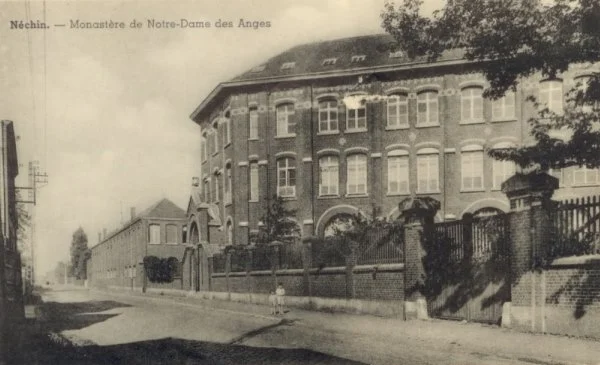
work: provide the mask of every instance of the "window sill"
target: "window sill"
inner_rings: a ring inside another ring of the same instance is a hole
[[[167,242],[164,244],[171,245],[178,245],[178,243],[176,242]]]
[[[274,138],[277,139],[284,139],[297,137],[296,136],[295,132],[294,134],[280,135],[275,136]]]
[[[319,136],[320,135],[336,135],[340,133],[339,129],[334,131],[320,131],[316,134]]]
[[[404,130],[411,128],[407,125],[402,125],[404,126],[395,126],[389,127],[391,126],[386,126],[385,130],[387,131]]]
[[[226,148],[230,146],[231,144],[231,142],[228,142],[224,144],[223,148]]]
[[[162,243],[157,243],[149,242],[146,244],[151,245],[159,245]]]
[[[224,206],[227,207],[233,204],[231,203],[233,202],[226,202]]]
[[[510,118],[496,118],[491,120],[492,123],[512,122],[516,122],[517,120],[516,118],[512,117]]]
[[[410,192],[393,192],[391,193],[389,192],[385,195],[388,196],[405,196],[410,195]]]
[[[369,195],[365,193],[359,193],[357,194],[345,194],[345,196],[343,197],[350,198],[365,198],[369,197]]]
[[[466,120],[461,120],[459,123],[459,125],[466,125],[477,124],[481,124],[485,123],[485,120],[483,119],[470,119]]]
[[[218,152],[213,152],[212,155],[213,157],[217,155],[218,155],[219,152],[217,151]]]
[[[600,184],[600,183],[595,182],[593,183],[574,183],[570,186],[575,187],[586,187],[599,186]]]
[[[204,164],[208,162],[208,160],[206,159],[202,161],[201,164]]]
[[[247,202],[252,203],[257,203],[260,201],[256,200],[250,200]]]
[[[465,190],[464,188],[460,190],[460,193],[468,193],[481,192],[485,192],[485,190],[484,188],[466,189]]]
[[[340,198],[340,195],[320,195],[316,198],[322,200],[335,199]]]
[[[442,126],[438,123],[436,124],[418,124],[414,127],[417,128],[427,128],[438,127]]]
[[[362,133],[367,132],[367,128],[361,128],[357,129],[348,129],[344,131],[345,134],[360,133]]]
[[[248,141],[259,141],[259,138],[248,138]]]
[[[286,201],[290,201],[297,200],[297,197],[295,196],[277,196],[279,197]]]
[[[439,190],[435,190],[437,191],[419,191],[415,193],[418,195],[424,195],[435,194],[439,194],[442,192]]]

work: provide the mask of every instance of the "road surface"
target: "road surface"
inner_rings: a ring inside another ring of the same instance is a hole
[[[145,297],[80,290],[65,290],[45,292],[41,328],[50,335],[50,340],[65,348],[61,350],[51,349],[52,354],[40,353],[35,359],[38,363],[67,364],[255,364],[521,364],[532,364],[514,359],[455,348],[451,351],[434,343],[419,342],[409,338],[404,339],[384,335],[361,335],[360,329],[345,329],[312,322],[308,323],[291,312],[282,317],[271,316],[267,307],[263,313],[250,313],[238,310],[205,307],[192,302],[164,297]],[[331,318],[332,314],[322,314]]]

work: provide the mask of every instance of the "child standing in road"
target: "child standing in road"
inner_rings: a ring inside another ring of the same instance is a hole
[[[271,291],[269,297],[269,301],[271,308],[271,315],[273,315],[277,314],[277,298],[274,291]]]
[[[285,299],[285,290],[282,285],[283,284],[279,283],[275,292],[277,301],[277,311],[278,313],[283,315],[284,313]]]

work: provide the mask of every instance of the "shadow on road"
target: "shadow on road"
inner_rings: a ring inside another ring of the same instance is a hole
[[[43,351],[38,349],[37,354],[28,353],[23,360],[22,364],[41,365],[51,364],[72,365],[114,365],[118,364],[135,365],[158,365],[162,364],[177,365],[190,365],[194,364],[209,365],[285,364],[292,365],[301,364],[338,365],[364,365],[361,363],[305,349],[287,349],[254,347],[187,340],[172,338],[108,346],[62,346],[53,343],[39,344],[43,346]]]
[[[40,310],[46,331],[59,332],[65,330],[75,330],[87,327],[93,324],[101,322],[116,316],[119,314],[106,314],[98,313],[117,308],[130,307],[130,305],[114,301],[89,301],[85,302],[71,302],[67,303],[55,302],[42,303]]]

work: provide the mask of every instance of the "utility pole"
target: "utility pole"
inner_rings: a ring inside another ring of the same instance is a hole
[[[48,174],[40,172],[39,161],[35,160],[29,162],[28,176],[29,180],[29,186],[23,187],[15,187],[16,191],[27,190],[28,192],[28,199],[22,199],[19,194],[16,202],[19,203],[36,205],[37,199],[37,189],[44,187],[48,182]],[[35,209],[31,209],[30,229],[31,255],[31,269],[32,285],[35,284],[35,215]]]

